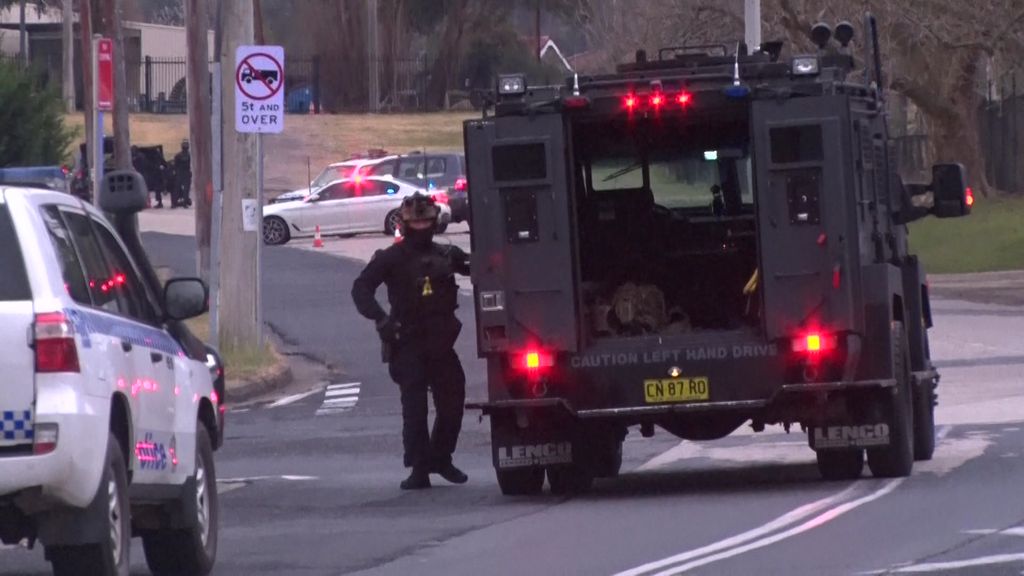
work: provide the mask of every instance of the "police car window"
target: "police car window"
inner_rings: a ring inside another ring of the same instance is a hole
[[[349,176],[353,172],[353,167],[349,166],[329,166],[320,173],[313,182],[312,187],[316,188],[324,186],[332,182]]]
[[[823,157],[822,129],[820,125],[810,125],[774,128],[770,129],[771,159],[773,163],[779,164],[814,161],[821,161]]]
[[[347,198],[352,196],[351,183],[336,183],[324,189],[317,194],[317,201],[335,200]]]
[[[443,176],[447,173],[447,163],[444,157],[431,157],[427,163],[426,177],[431,178]]]
[[[128,313],[127,305],[122,298],[120,292],[117,288],[117,280],[110,272],[89,220],[85,215],[70,212],[62,211],[63,215],[86,274],[88,288],[92,298],[93,305],[113,313]]]
[[[0,244],[3,248],[0,252],[0,301],[31,300],[31,292],[24,262],[15,229],[6,205],[0,203]]]
[[[71,235],[58,210],[55,206],[46,206],[40,212],[60,264],[62,275],[66,290],[73,300],[78,303],[91,306],[92,301],[85,278],[85,273],[71,239]]]
[[[127,315],[143,322],[153,324],[157,323],[157,317],[148,298],[147,291],[132,262],[111,231],[101,224],[96,223],[95,228],[106,257],[110,265],[109,274],[113,280],[114,290],[118,291],[126,307],[124,311]]]
[[[417,158],[402,158],[399,164],[397,177],[406,180],[414,181],[423,178],[424,164],[424,159],[421,157]]]
[[[393,159],[392,161],[381,162],[371,166],[363,172],[367,175],[382,175],[393,176],[395,171],[396,163]]]

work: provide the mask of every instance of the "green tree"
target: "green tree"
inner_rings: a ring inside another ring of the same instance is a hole
[[[0,167],[14,166],[55,165],[65,161],[66,151],[75,136],[75,132],[64,125],[63,106],[60,95],[55,92],[41,88],[32,72],[11,64],[0,63]]]

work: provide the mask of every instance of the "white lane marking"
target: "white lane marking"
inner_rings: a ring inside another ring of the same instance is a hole
[[[324,395],[324,399],[320,407],[316,412],[316,416],[338,414],[352,410],[358,402],[361,389],[361,383],[357,383],[334,384],[328,385]]]
[[[844,499],[856,489],[854,484],[838,493],[801,506],[759,527],[706,546],[646,564],[633,569],[618,573],[616,576],[636,576],[718,551],[750,541],[799,521],[815,513]]]
[[[886,571],[883,573],[931,573],[941,571],[949,571],[980,566],[1011,563],[1024,561],[1024,553],[1006,554],[995,555],[959,561],[941,562],[918,564]]]
[[[671,576],[764,547],[820,527],[859,507],[879,499],[891,493],[904,482],[907,478],[898,478],[887,482],[879,489],[866,496],[837,506],[793,528],[766,538],[679,566],[655,574],[654,576]]]
[[[320,479],[316,476],[288,475],[267,475],[263,476],[256,476],[232,478],[221,478],[217,480],[218,484],[224,484],[249,483],[258,481],[273,480],[302,481],[311,481]]]
[[[329,397],[343,396],[358,395],[361,391],[357,388],[353,389],[335,390],[328,390],[325,394],[326,397],[331,398]]]
[[[292,395],[279,399],[268,405],[268,408],[275,408],[292,404],[317,393],[324,389],[322,387],[318,387],[311,390]]]
[[[1019,536],[1024,537],[1024,527],[1016,527],[1003,530],[993,529],[987,529],[967,530],[963,533],[979,535],[990,535],[995,534],[1015,536]]]

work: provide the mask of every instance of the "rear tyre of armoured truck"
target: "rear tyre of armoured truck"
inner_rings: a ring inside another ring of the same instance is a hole
[[[591,489],[594,479],[594,473],[586,467],[579,464],[562,465],[547,468],[548,481],[552,494],[559,495],[568,495],[584,493]]]
[[[889,425],[889,445],[884,447],[868,449],[867,454],[868,465],[875,477],[904,477],[910,475],[914,459],[913,391],[907,354],[906,337],[903,323],[895,320],[892,324],[891,340],[896,386],[891,395],[887,390],[881,400],[881,413],[885,422]]]
[[[935,447],[935,425],[934,418],[935,396],[935,381],[930,379],[926,381],[916,383],[913,390],[914,454],[914,460],[919,461],[931,460]]]

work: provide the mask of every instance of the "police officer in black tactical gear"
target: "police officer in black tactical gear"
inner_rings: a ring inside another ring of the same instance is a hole
[[[171,207],[188,207],[192,204],[189,193],[192,175],[191,171],[190,154],[189,144],[188,140],[183,140],[181,144],[181,151],[177,153],[173,159],[173,165],[175,176],[175,180],[171,196]]]
[[[400,386],[403,421],[404,464],[413,471],[401,484],[402,489],[430,488],[429,473],[437,473],[451,483],[462,484],[469,478],[451,462],[461,428],[465,395],[465,374],[453,347],[462,325],[455,315],[458,293],[455,274],[469,275],[469,256],[458,247],[433,243],[433,236],[439,209],[431,197],[417,193],[403,200],[400,210],[403,241],[377,252],[353,284],[352,295],[359,313],[375,322],[382,341],[391,377]],[[382,283],[386,285],[390,307],[390,315],[376,302],[375,291]],[[428,390],[432,392],[436,413],[432,432],[428,432]]]

